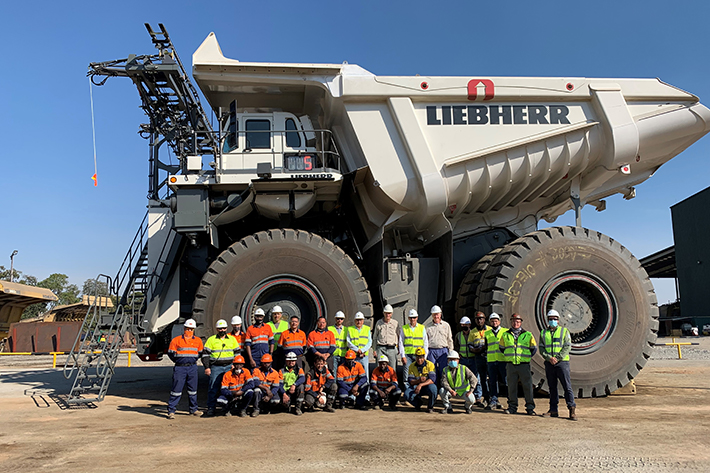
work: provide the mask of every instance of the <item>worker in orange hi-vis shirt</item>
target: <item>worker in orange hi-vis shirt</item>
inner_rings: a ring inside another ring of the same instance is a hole
[[[355,407],[362,410],[367,410],[366,403],[366,397],[368,393],[368,381],[367,376],[363,367],[360,363],[356,361],[356,352],[350,349],[346,354],[344,364],[339,366],[336,378],[338,386],[338,390],[339,408],[343,408],[346,403],[354,403]]]
[[[289,325],[289,329],[281,333],[279,344],[282,349],[280,350],[284,357],[288,356],[291,352],[296,355],[296,366],[301,369],[304,369],[304,354],[307,342],[305,332],[299,329],[300,321],[296,315],[290,317]]]
[[[264,354],[261,358],[260,366],[254,370],[253,375],[255,399],[255,409],[250,416],[257,417],[262,409],[267,413],[281,402],[281,398],[279,393],[282,389],[283,384],[283,380],[280,372],[272,368],[273,359],[271,354]]]
[[[168,351],[168,356],[174,363],[172,387],[168,404],[168,418],[172,420],[185,385],[187,386],[190,407],[189,411],[191,415],[199,415],[197,399],[198,375],[197,362],[202,355],[203,349],[203,341],[194,335],[196,324],[195,320],[189,319],[184,322],[184,333],[171,341]]]

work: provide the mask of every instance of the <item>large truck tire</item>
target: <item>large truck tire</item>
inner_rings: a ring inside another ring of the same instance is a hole
[[[371,297],[366,283],[360,271],[351,258],[332,242],[310,232],[290,229],[276,229],[256,233],[240,240],[221,253],[204,274],[196,293],[193,309],[193,317],[210,331],[218,319],[229,320],[235,315],[242,315],[244,328],[252,322],[252,315],[257,307],[263,307],[267,311],[276,304],[282,306],[285,321],[292,315],[301,317],[301,330],[308,331],[315,327],[315,322],[320,315],[325,315],[331,324],[337,310],[346,313],[346,323],[352,322],[356,311],[362,311],[367,319],[372,317]]]
[[[455,323],[458,323],[462,317],[467,316],[473,323],[474,316],[480,309],[478,306],[478,298],[482,284],[483,277],[490,264],[494,258],[499,252],[501,248],[497,248],[480,258],[467,272],[461,284],[457,294],[455,309],[456,317]]]
[[[638,261],[627,249],[611,238],[595,231],[579,227],[554,227],[530,233],[506,245],[493,259],[483,277],[479,301],[487,313],[494,311],[502,315],[505,325],[510,314],[517,313],[524,317],[523,328],[532,331],[539,345],[540,330],[545,327],[547,310],[556,309],[561,315],[560,324],[570,329],[573,345],[570,357],[571,381],[577,397],[593,397],[606,395],[625,385],[638,374],[648,359],[657,336],[659,316],[655,292],[647,274]],[[534,384],[537,388],[547,391],[543,358],[537,353],[531,363]]]

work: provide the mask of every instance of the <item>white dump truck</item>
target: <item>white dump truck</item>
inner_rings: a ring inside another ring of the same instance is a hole
[[[214,113],[214,129],[162,25],[160,32],[149,30],[160,54],[90,65],[91,76],[128,76],[137,84],[149,122],[140,129],[150,141],[149,212],[130,257],[113,283],[119,295],[140,292],[146,299],[132,323],[143,359],[155,359],[165,354],[170,337],[186,318],[195,318],[200,336],[211,335],[216,320],[240,315],[248,324],[255,309],[281,306],[286,314],[300,316],[303,330],[310,330],[320,314],[331,320],[336,311],[343,310],[351,322],[356,310],[377,319],[384,304],[391,304],[400,323],[409,309],[418,309],[421,322],[427,322],[431,305],[441,304],[450,323],[477,312],[524,316],[524,327],[538,336],[548,310],[556,309],[572,335],[571,372],[576,395],[602,396],[630,382],[649,358],[658,327],[658,308],[653,286],[636,258],[621,243],[581,225],[580,210],[586,204],[603,211],[606,197],[619,193],[628,199],[635,197],[635,187],[653,175],[659,167],[710,131],[710,111],[693,95],[655,79],[378,76],[354,64],[294,64],[241,62],[224,56],[214,34],[210,34],[193,55],[192,75]],[[577,226],[538,229],[539,220],[550,222],[573,208],[577,213]],[[546,389],[542,357],[535,355],[532,365],[536,387]],[[158,151],[166,143],[180,159],[177,167],[164,163]]]

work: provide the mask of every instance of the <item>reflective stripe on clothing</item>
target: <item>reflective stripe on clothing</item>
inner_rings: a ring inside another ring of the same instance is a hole
[[[470,390],[470,384],[466,378],[465,373],[466,366],[459,364],[456,370],[456,377],[452,379],[452,371],[449,367],[445,370],[446,374],[446,377],[450,387],[460,396],[466,392]]]
[[[493,329],[486,331],[487,357],[487,362],[505,361],[503,353],[500,352],[499,347],[499,341],[502,336],[508,329],[500,327],[497,333],[494,333]]]
[[[347,349],[347,327],[343,326],[340,329],[340,333],[335,326],[329,326],[328,329],[333,334],[335,341],[335,351],[332,353],[336,356],[345,356]]]
[[[306,334],[301,330],[293,332],[289,329],[281,334],[281,337],[278,344],[283,348],[285,353],[293,352],[299,355],[303,355],[306,344]]]
[[[233,337],[225,335],[225,338],[220,338],[216,335],[209,337],[204,346],[204,355],[209,357],[211,361],[224,360],[231,362],[236,354],[239,345],[237,339]]]
[[[456,340],[459,346],[459,355],[463,358],[470,358],[474,356],[474,352],[469,349],[468,342],[468,335],[462,331],[456,334]]]
[[[251,384],[253,378],[249,370],[245,368],[242,368],[242,372],[237,375],[233,369],[224,374],[222,381],[222,387],[234,392],[244,389],[245,386]]]
[[[369,326],[363,324],[362,328],[358,329],[358,328],[354,326],[348,327],[348,342],[349,346],[352,345],[363,351],[363,356],[367,356],[371,345],[371,332]]]
[[[289,370],[286,366],[280,371],[281,377],[283,381],[283,387],[286,391],[293,385],[299,386],[305,382],[305,374],[303,369],[295,366],[293,370]]]
[[[352,368],[348,368],[345,364],[339,366],[337,374],[337,382],[343,382],[349,384],[356,383],[357,379],[365,375],[364,367],[358,362],[354,362]]]
[[[424,360],[426,361],[420,366],[415,362],[409,366],[408,376],[408,380],[419,378],[426,376],[433,381],[436,382],[436,369],[435,364],[428,360]]]
[[[289,325],[285,320],[280,320],[277,328],[273,322],[269,322],[265,324],[271,328],[273,334],[274,344],[278,345],[281,336],[283,332],[289,330]]]
[[[282,381],[281,373],[271,368],[265,373],[259,368],[254,369],[253,377],[255,386],[262,385],[272,389],[277,388],[281,385]]]
[[[403,339],[404,353],[407,354],[413,355],[417,348],[424,348],[424,337],[425,327],[421,324],[417,324],[415,328],[412,328],[408,323],[402,327],[403,335]]]
[[[468,346],[471,351],[471,356],[486,356],[485,347],[486,340],[486,336],[487,332],[491,330],[491,326],[485,325],[483,329],[479,329],[475,326],[471,328],[468,338]],[[477,354],[474,349],[481,349]]]
[[[383,372],[379,366],[373,370],[371,377],[371,383],[374,387],[374,385],[383,390],[393,385],[397,385],[398,381],[396,372],[391,366],[387,366],[387,369]]]
[[[306,384],[305,389],[308,391],[320,392],[323,388],[333,383],[335,379],[330,371],[326,368],[324,373],[316,372],[315,369],[311,370],[308,374],[306,380]]]
[[[198,337],[194,336],[190,338],[186,338],[185,335],[180,335],[172,340],[169,346],[168,353],[170,357],[176,364],[183,365],[188,365],[195,364],[202,354],[204,347],[202,340]]]
[[[314,330],[309,333],[307,343],[308,347],[320,353],[334,353],[336,346],[336,341],[335,337],[331,331],[326,329],[322,331]]]
[[[244,332],[243,330],[238,333],[235,334],[233,330],[229,335],[230,336],[236,339],[237,343],[237,352],[241,352],[245,343],[246,335],[245,330]]]
[[[517,365],[523,363],[529,363],[533,354],[533,347],[536,347],[536,343],[531,332],[525,331],[521,332],[517,338],[517,340],[509,330],[501,336],[499,349],[503,351],[504,361]]]
[[[273,342],[274,338],[273,333],[270,326],[266,325],[262,325],[259,327],[252,325],[246,330],[245,346],[267,345]]]
[[[563,348],[564,342],[568,329],[564,327],[557,327],[553,334],[549,329],[544,329],[542,332],[541,341],[546,352],[551,356],[558,357]],[[567,354],[559,361],[569,361],[569,354]]]

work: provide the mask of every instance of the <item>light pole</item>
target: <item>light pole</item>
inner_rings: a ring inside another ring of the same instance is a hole
[[[14,258],[18,253],[17,249],[16,251],[15,249],[10,256],[11,261],[10,276],[10,282],[13,282],[14,270]]]

